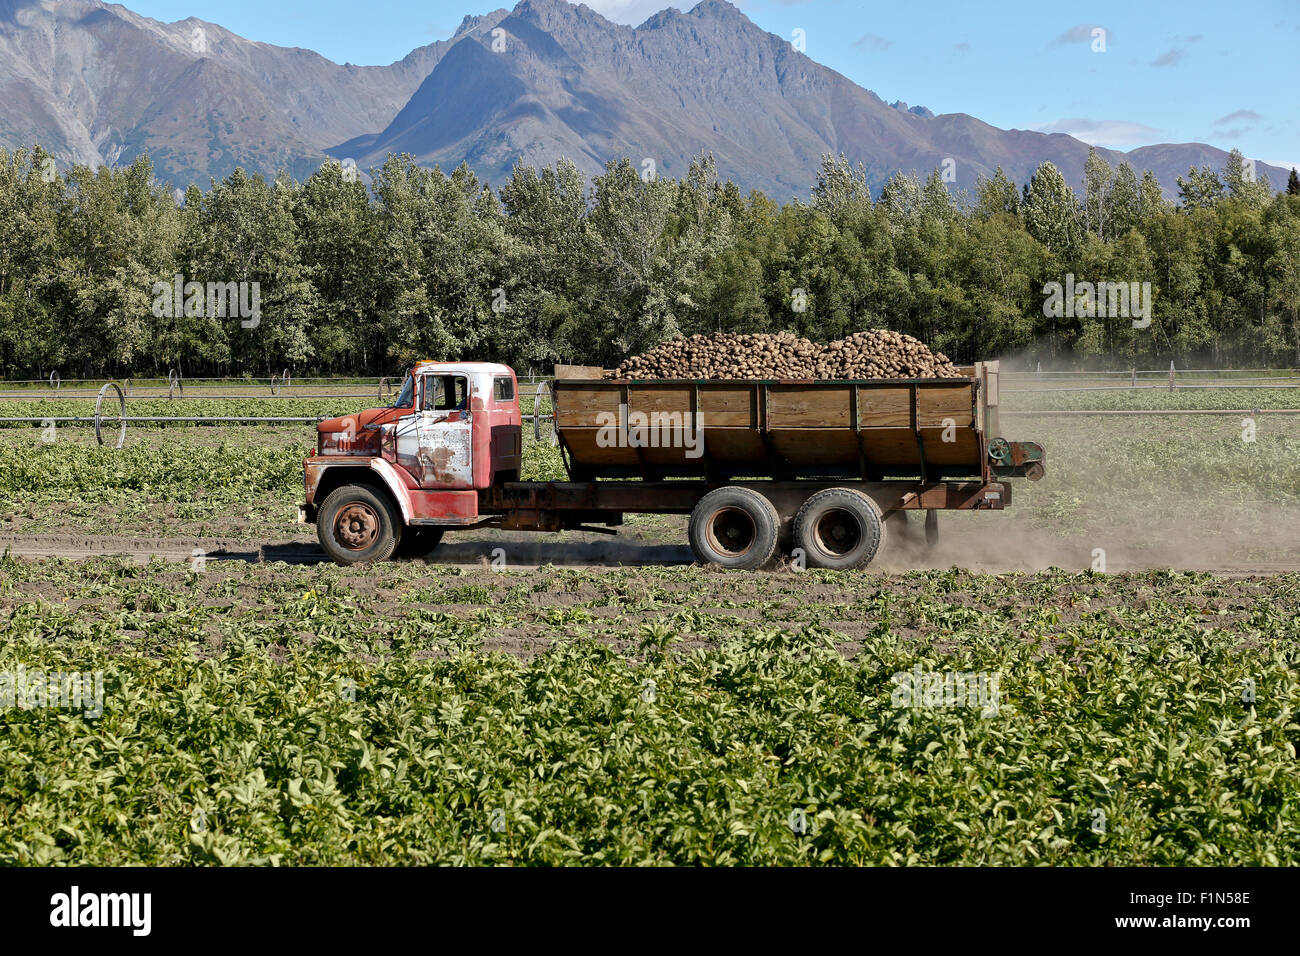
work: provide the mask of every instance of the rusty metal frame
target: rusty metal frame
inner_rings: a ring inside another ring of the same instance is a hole
[[[570,482],[504,482],[479,491],[479,510],[481,515],[508,515],[514,512],[580,511],[622,513],[689,513],[702,496],[720,485],[702,481],[670,481],[652,482],[630,481]],[[883,510],[999,510],[1011,501],[1010,485],[1005,482],[956,481],[934,482],[896,480],[879,482],[755,481],[733,483],[769,496],[788,495],[803,498],[829,487],[849,487],[859,489],[890,506]]]

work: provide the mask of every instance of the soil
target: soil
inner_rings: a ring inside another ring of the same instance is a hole
[[[1209,536],[1196,547],[1183,542],[1151,544],[1136,536],[1101,541],[1096,535],[1065,536],[1024,526],[1010,515],[940,515],[940,539],[934,547],[925,543],[920,516],[915,514],[904,527],[891,521],[886,549],[871,563],[870,570],[889,573],[954,567],[990,573],[1059,569],[1075,571],[1098,570],[1113,572],[1164,569],[1210,571],[1230,575],[1300,571],[1300,548],[1288,532],[1272,543],[1253,540],[1236,548],[1231,537]],[[695,561],[686,539],[686,518],[661,515],[643,526],[627,526],[617,536],[578,532],[538,534],[485,531],[449,532],[438,549],[426,558],[406,560],[452,566],[489,566],[498,548],[509,568],[555,566],[598,567],[685,565]],[[149,559],[260,562],[311,564],[327,561],[311,528],[297,529],[288,537],[282,533],[262,541],[250,541],[240,518],[226,523],[228,533],[211,536],[88,535],[83,533],[0,534],[0,550],[22,558],[60,557],[77,559],[100,555],[127,555],[148,563]]]

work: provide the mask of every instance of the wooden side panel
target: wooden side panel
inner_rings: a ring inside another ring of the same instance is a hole
[[[632,385],[627,391],[629,414],[635,413],[685,416],[689,414],[692,398],[690,386],[676,385],[672,386]]]
[[[589,383],[570,384],[557,381],[554,386],[556,426],[561,429],[572,427],[590,427],[595,425],[598,415],[605,412],[617,414],[621,398],[621,392],[618,386]]]
[[[772,448],[784,461],[793,466],[803,468],[818,466],[856,466],[859,461],[859,451],[857,439],[851,429],[816,429],[784,428],[771,430],[770,439]]]
[[[569,427],[564,429],[563,436],[570,453],[575,461],[583,465],[596,466],[630,466],[638,464],[634,449],[606,444],[603,448],[598,439],[600,429],[583,427]]]
[[[999,362],[995,361],[981,363],[982,371],[982,399],[985,410],[983,426],[991,439],[1000,435],[999,407]]]
[[[821,386],[813,385],[767,385],[767,420],[769,428],[851,428],[852,385]]]
[[[886,388],[858,386],[859,396],[859,423],[862,428],[889,428],[910,427],[911,419],[911,393],[907,387],[894,387]]]
[[[701,385],[699,389],[699,406],[705,428],[726,427],[740,427],[756,429],[758,418],[758,392],[756,387],[751,385],[734,386],[730,385]]]
[[[737,428],[706,428],[704,434],[705,449],[710,460],[729,466],[753,463],[761,473],[768,465],[768,450],[758,430]]]
[[[950,419],[958,426],[970,427],[973,421],[971,387],[962,388],[937,387],[931,388],[918,388],[917,399],[917,422],[919,426],[932,425],[942,425],[945,419]]]
[[[873,465],[895,467],[915,465],[919,472],[920,462],[915,433],[909,428],[876,428],[863,431],[862,443],[866,456]]]
[[[953,466],[969,464],[977,471],[979,462],[979,437],[976,431],[967,426],[956,428],[955,431],[939,427],[932,428],[928,427],[920,429],[924,444],[927,464],[931,466]],[[952,441],[943,441],[945,434],[952,438]]]
[[[921,455],[913,425],[912,396],[916,395],[915,422],[924,443],[927,466],[980,473],[980,414],[972,414],[974,382],[766,383],[718,381],[706,382],[605,382],[575,380],[556,382],[556,423],[576,463],[593,468],[653,469],[657,467],[704,473],[707,465],[759,475],[790,469],[811,475],[818,468],[856,471],[866,461],[868,468],[921,468]],[[634,434],[640,420],[650,425],[649,444],[637,449],[599,425],[616,421],[625,394]],[[689,430],[697,401],[704,430],[701,443]],[[983,390],[986,369],[974,369]]]

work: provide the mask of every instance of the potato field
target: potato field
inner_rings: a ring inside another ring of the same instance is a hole
[[[311,424],[132,424],[122,450],[99,446],[85,426],[0,426],[0,673],[100,674],[103,710],[36,703],[0,705],[0,864],[864,864],[1271,865],[1300,863],[1300,643],[1300,417],[1261,410],[1300,408],[1295,388],[1029,393],[1032,382],[1003,400],[1003,431],[1045,444],[1049,471],[1041,483],[1018,482],[1006,513],[944,513],[938,544],[927,545],[915,516],[891,527],[889,547],[867,570],[803,571],[787,560],[764,572],[725,572],[692,564],[678,517],[631,516],[619,536],[453,532],[432,556],[347,569],[324,563],[312,529],[294,523]],[[374,399],[132,399],[130,415],[328,416],[372,407]],[[86,400],[35,395],[0,405],[10,417],[85,416]],[[559,452],[525,427],[524,478],[564,479]],[[1260,408],[1249,429],[1239,415],[1054,416],[1040,413],[1088,409],[1228,411]]]

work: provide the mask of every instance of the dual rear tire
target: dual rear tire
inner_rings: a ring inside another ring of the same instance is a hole
[[[695,555],[702,562],[730,569],[751,570],[763,567],[775,558],[782,520],[771,502],[757,491],[741,486],[727,486],[708,493],[694,507],[689,522],[689,539]],[[869,496],[850,488],[827,488],[812,495],[802,504],[793,521],[793,554],[811,568],[852,569],[868,564],[885,544],[886,532],[880,509]]]
[[[694,507],[689,521],[688,534],[692,549],[701,562],[729,569],[754,570],[768,564],[775,554],[780,527],[780,518],[770,500],[750,489],[739,486],[727,486],[707,493]]]
[[[854,489],[838,487],[821,490],[809,497],[796,514],[794,521],[795,547],[801,549],[808,566],[826,569],[845,570],[866,566],[882,550],[887,539],[887,531],[880,507],[867,495]]]

